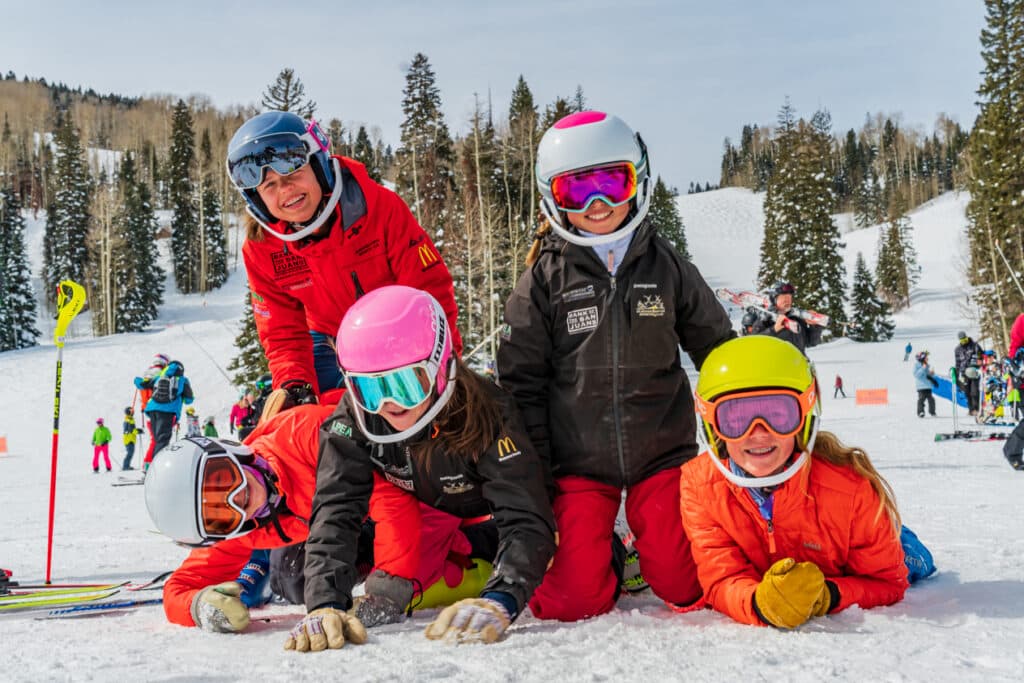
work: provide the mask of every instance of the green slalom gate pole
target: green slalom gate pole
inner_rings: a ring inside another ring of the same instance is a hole
[[[49,512],[47,542],[45,584],[51,584],[51,569],[55,500],[55,493],[58,447],[62,366],[62,354],[67,327],[81,310],[85,302],[85,289],[80,285],[70,280],[64,280],[57,286],[57,308],[58,316],[54,334],[54,341],[57,347],[56,378],[54,399],[51,468],[49,499]]]

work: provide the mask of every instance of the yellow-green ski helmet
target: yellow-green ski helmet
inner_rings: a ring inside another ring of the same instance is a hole
[[[696,400],[699,441],[723,474],[732,482],[744,487],[760,487],[777,485],[791,477],[797,472],[809,456],[817,433],[820,413],[820,395],[813,366],[797,347],[790,343],[774,337],[763,335],[751,335],[730,340],[714,349],[703,363],[696,387]],[[781,473],[767,477],[738,477],[721,464],[717,438],[709,421],[712,417],[707,404],[725,395],[762,389],[787,389],[800,395],[810,392],[808,399],[813,403],[813,409],[805,411],[803,427],[799,433],[797,444],[803,451],[799,459]]]

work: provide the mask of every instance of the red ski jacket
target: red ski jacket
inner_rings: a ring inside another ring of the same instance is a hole
[[[457,308],[451,275],[433,243],[397,194],[371,180],[362,164],[344,157],[334,157],[340,160],[343,189],[335,219],[326,238],[287,243],[265,232],[261,241],[246,240],[243,250],[257,332],[269,362],[275,388],[289,380],[301,380],[317,387],[311,330],[335,337],[345,311],[364,293],[389,284],[402,284],[432,293],[445,310],[452,332],[455,351],[461,355],[462,344],[457,325]],[[284,222],[274,229],[286,230]]]
[[[1010,338],[1010,344],[1007,355],[1012,359],[1015,357],[1016,353],[1024,344],[1024,314],[1020,314],[1015,320],[1011,329]]]
[[[218,542],[212,546],[194,549],[165,583],[163,594],[165,612],[169,621],[186,626],[195,626],[190,610],[193,598],[198,591],[209,586],[236,579],[254,550],[280,547],[305,540],[308,534],[308,520],[311,514],[319,443],[319,426],[334,413],[336,405],[302,405],[282,412],[256,428],[245,443],[267,461],[278,479],[277,486],[280,493],[285,496],[288,512],[279,517],[282,528],[291,541],[285,542],[271,524],[242,536]]]
[[[880,499],[866,479],[847,468],[813,457],[798,474],[775,489],[771,525],[761,515],[748,492],[726,480],[704,452],[681,468],[681,511],[684,527],[691,542],[699,578],[709,605],[739,622],[756,625],[763,624],[753,609],[753,595],[766,570],[776,561],[789,557],[802,561],[811,561],[839,588],[840,602],[833,611],[857,604],[864,608],[893,604],[901,600],[908,585],[903,549],[887,515],[875,518]]]

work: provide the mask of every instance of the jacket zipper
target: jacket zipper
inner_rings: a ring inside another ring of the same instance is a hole
[[[773,521],[769,519],[767,522],[767,535],[769,547],[769,552],[774,561],[774,559],[776,552],[776,547],[774,535],[774,526]]]
[[[617,452],[623,486],[627,483],[626,469],[624,459],[618,375],[619,377],[619,308],[616,301],[617,289],[616,277],[610,274],[610,280],[612,319],[612,402]]]

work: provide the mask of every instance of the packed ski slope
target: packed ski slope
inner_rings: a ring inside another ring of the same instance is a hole
[[[278,681],[315,680],[615,680],[935,680],[1016,681],[1024,679],[1024,585],[1020,503],[1024,476],[1008,468],[997,443],[932,442],[935,431],[952,431],[950,404],[939,401],[939,418],[916,419],[911,364],[902,362],[905,343],[931,351],[938,368],[950,364],[958,328],[976,333],[962,311],[963,196],[946,195],[913,213],[915,241],[923,271],[910,310],[897,317],[897,336],[888,343],[859,344],[843,340],[811,350],[824,390],[824,427],[865,448],[896,490],[904,520],[932,550],[940,572],[909,590],[902,604],[868,611],[854,608],[789,632],[739,625],[712,611],[676,616],[650,596],[626,596],[613,613],[577,624],[544,623],[524,614],[504,642],[490,646],[446,646],[425,640],[420,633],[431,615],[418,613],[410,622],[374,631],[368,644],[310,656],[282,651],[285,634],[304,611],[299,607],[265,609],[244,636],[212,635],[167,624],[159,607],[115,616],[45,621],[0,616],[5,665],[0,679],[15,681],[90,680],[106,681],[155,680]],[[131,398],[131,380],[158,350],[182,360],[194,385],[200,415],[216,415],[223,435],[233,390],[221,371],[231,357],[245,276],[239,270],[224,289],[204,298],[169,295],[155,332],[91,339],[83,320],[65,349],[61,438],[53,566],[55,581],[144,579],[178,564],[186,552],[151,531],[140,487],[110,487],[117,474],[92,473],[90,439],[96,417],[103,416],[114,426]],[[55,347],[0,354],[0,434],[6,434],[11,455],[0,456],[0,566],[12,568],[20,580],[40,579],[44,573],[48,482]],[[680,203],[694,259],[712,286],[751,287],[756,271],[764,196],[732,189],[682,197]],[[859,251],[873,261],[876,229],[846,233],[848,268]],[[888,387],[889,406],[856,406],[852,396],[857,388]],[[833,399],[830,389],[837,372],[844,378],[849,399]],[[42,222],[31,222],[32,238],[38,246]]]

